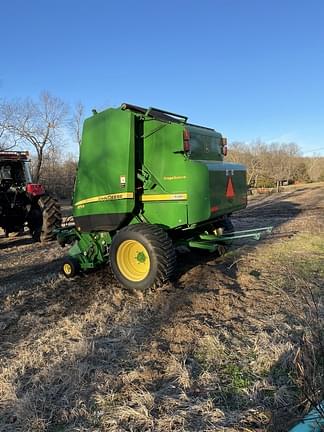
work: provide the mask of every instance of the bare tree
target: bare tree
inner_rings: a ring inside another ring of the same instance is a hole
[[[285,152],[286,152],[287,156],[287,179],[292,179],[299,163],[300,154],[300,150],[297,144],[292,142],[287,144],[283,144]]]
[[[80,146],[81,145],[82,133],[82,127],[84,119],[84,107],[83,105],[80,101],[76,103],[71,121],[71,129],[73,134],[73,138],[76,143]]]
[[[45,150],[59,145],[62,137],[61,133],[68,113],[68,108],[65,102],[47,92],[42,92],[37,102],[31,99],[20,100],[12,102],[4,102],[4,111],[11,113],[5,126],[4,129],[11,136],[14,141],[25,146],[31,146],[36,151],[37,159],[34,176],[36,183],[39,179]]]
[[[229,159],[234,162],[239,163],[243,163],[247,168],[247,175],[248,173],[247,183],[250,185],[257,186],[258,177],[264,174],[265,169],[264,162],[264,156],[266,149],[266,145],[259,140],[258,140],[249,144],[238,142],[232,143],[229,154]]]
[[[263,153],[264,163],[264,170],[265,176],[272,180],[276,185],[278,192],[280,184],[284,180],[288,180],[293,178],[293,174],[294,166],[296,167],[299,150],[297,145],[293,143],[288,144],[284,143],[273,143],[264,147]]]
[[[13,107],[9,105],[3,100],[0,103],[0,150],[9,150],[14,148],[17,144],[15,137],[10,128],[11,121],[13,117],[14,113]]]
[[[324,178],[324,157],[322,156],[316,155],[314,156],[305,158],[307,169],[309,176],[312,181],[319,181],[319,180]]]
[[[40,180],[47,190],[54,195],[64,198],[71,198],[74,185],[74,181],[76,172],[77,162],[74,155],[70,154],[66,155],[62,155],[58,149],[54,148],[45,152],[43,160],[43,168],[41,174]],[[32,164],[32,168],[33,170],[36,164]]]
[[[280,183],[284,180],[295,178],[294,174],[300,161],[299,150],[298,146],[294,143],[275,143],[269,144],[263,143],[260,139],[248,144],[237,142],[233,143],[228,157],[234,162],[240,162],[247,166],[248,180],[248,184],[257,187],[260,179],[264,182],[276,184],[278,190]]]

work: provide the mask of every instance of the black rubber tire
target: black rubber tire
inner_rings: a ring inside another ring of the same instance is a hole
[[[54,229],[61,226],[62,217],[59,205],[55,199],[48,195],[44,195],[38,199],[37,203],[30,211],[28,219],[28,226],[33,239],[40,242],[45,243],[56,239],[56,236],[54,232]]]
[[[62,265],[62,271],[65,277],[68,278],[72,278],[79,273],[81,268],[78,260],[74,258],[70,257],[66,257]]]
[[[156,225],[144,224],[128,225],[120,230],[113,238],[110,250],[110,265],[113,273],[117,280],[125,287],[129,289],[134,289],[145,290],[151,287],[156,287],[171,279],[176,267],[176,253],[172,241],[165,230]],[[144,246],[150,258],[150,266],[148,275],[141,281],[133,281],[124,276],[117,263],[117,252],[120,245],[127,240],[135,240]]]

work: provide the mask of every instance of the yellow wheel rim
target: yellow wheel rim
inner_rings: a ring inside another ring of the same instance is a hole
[[[150,259],[147,251],[145,247],[139,242],[135,240],[126,240],[120,244],[118,248],[116,257],[119,270],[125,278],[131,281],[135,282],[139,282],[143,280],[148,276],[150,269]]]
[[[72,268],[70,264],[69,263],[65,263],[63,266],[63,270],[66,275],[70,275],[72,272]]]

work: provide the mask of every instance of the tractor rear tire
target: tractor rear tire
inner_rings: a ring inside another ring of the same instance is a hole
[[[30,214],[28,220],[28,226],[33,239],[36,241],[44,243],[55,240],[56,236],[54,232],[55,228],[61,227],[62,216],[61,215],[60,207],[56,200],[48,195],[44,195],[38,199],[37,204],[30,210]]]
[[[176,256],[174,247],[171,240],[166,232],[159,226],[141,223],[127,226],[120,230],[113,238],[110,250],[110,263],[112,271],[118,281],[124,286],[129,289],[134,289],[145,290],[154,286],[159,286],[165,282],[170,280],[175,270],[176,262]]]

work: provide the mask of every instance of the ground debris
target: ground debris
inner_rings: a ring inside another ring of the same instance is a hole
[[[73,431],[226,431],[287,431],[294,421],[324,396],[323,334],[324,238],[324,188],[307,188],[288,195],[273,194],[235,216],[234,223],[238,229],[274,225],[275,234],[257,243],[241,243],[231,249],[224,257],[191,255],[184,255],[179,259],[177,280],[146,295],[128,292],[117,285],[107,268],[68,281],[58,272],[66,250],[54,244],[44,246],[30,242],[27,236],[0,240],[0,431],[12,432]]]

